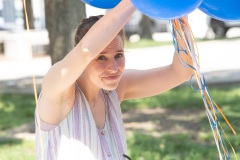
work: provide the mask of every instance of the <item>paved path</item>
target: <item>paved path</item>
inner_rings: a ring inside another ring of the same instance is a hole
[[[233,82],[240,82],[240,64],[239,60],[240,48],[240,37],[226,40],[216,40],[212,41],[198,42],[197,45],[199,53],[199,58],[200,68],[201,72],[205,75],[205,77],[208,83],[220,83],[228,82],[226,83]],[[145,69],[157,67],[166,65],[171,63],[174,50],[174,46],[164,46],[162,47],[156,47],[140,49],[129,50],[129,53],[126,54],[126,68]]]

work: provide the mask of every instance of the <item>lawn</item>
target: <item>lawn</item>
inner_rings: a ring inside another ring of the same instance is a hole
[[[128,149],[130,157],[135,160],[204,160],[202,159],[211,160],[219,159],[217,150],[205,112],[200,92],[192,90],[189,85],[185,84],[159,95],[149,98],[126,101],[122,103],[123,115],[134,113],[128,118],[124,118],[126,126],[136,124],[131,127],[126,127]],[[34,141],[17,139],[5,138],[4,132],[8,129],[33,121],[35,104],[33,95],[19,94],[0,94],[0,129],[1,133],[0,144],[0,160],[26,160],[35,159],[35,152]],[[239,137],[240,129],[239,127],[240,121],[239,115],[240,111],[240,84],[220,84],[209,86],[209,91],[212,97],[221,108],[228,119],[236,131],[238,135],[233,135],[222,118],[220,120],[229,140],[240,158],[240,135]],[[146,114],[145,109],[154,110],[166,111],[162,114],[158,113]],[[148,129],[143,126],[146,123],[153,128]],[[229,152],[232,152],[228,145]],[[135,126],[140,125],[140,129]],[[235,159],[233,155],[231,159]]]
[[[125,46],[127,49],[138,48],[154,47],[158,46],[173,45],[173,42],[172,41],[168,41],[160,42],[149,39],[141,39],[140,41],[134,42],[125,41]]]
[[[36,159],[35,156],[35,145],[34,141],[30,140],[12,139],[0,139],[0,160],[31,160]]]
[[[151,113],[151,119],[145,119],[143,113],[137,121],[151,121],[151,123],[147,123],[153,127],[148,130],[145,130],[140,127],[137,128],[128,132],[128,143],[130,154],[134,160],[146,160],[150,159],[157,160],[200,160],[207,159],[205,160],[219,159],[217,150],[203,104],[201,97],[200,92],[194,91],[187,85],[182,85],[165,93],[149,98],[134,100],[123,102],[122,107],[125,112],[129,112],[129,106],[136,107],[136,109],[148,107],[149,108],[159,108],[164,109],[162,114],[156,113]],[[217,84],[209,86],[208,89],[212,97],[222,110],[237,133],[236,135],[233,134],[221,116],[219,123],[220,122],[223,127],[229,141],[237,153],[238,159],[240,156],[240,119],[239,115],[240,111],[240,84]],[[235,159],[230,146],[227,142],[226,138],[224,138],[232,159]]]

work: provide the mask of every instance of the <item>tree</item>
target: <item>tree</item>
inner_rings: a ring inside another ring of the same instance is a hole
[[[141,34],[141,38],[150,39],[152,39],[152,33],[151,29],[153,24],[152,23],[151,19],[147,16],[143,14],[143,16],[141,22],[142,30]]]
[[[80,20],[86,17],[85,8],[85,4],[79,0],[45,0],[45,7],[46,25],[49,35],[50,42],[48,52],[51,57],[52,61],[52,65],[53,64],[60,60],[73,48],[74,42],[74,37],[75,31],[77,27],[79,24]]]
[[[33,11],[32,4],[32,0],[25,0],[26,4],[26,9],[28,18],[29,28],[30,29],[34,29],[34,20]],[[25,12],[23,9],[24,15],[23,13],[24,17],[24,28],[27,29],[27,25]]]

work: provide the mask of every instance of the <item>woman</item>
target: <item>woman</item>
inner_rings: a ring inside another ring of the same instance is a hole
[[[172,64],[164,67],[144,71],[130,70],[124,70],[125,61],[124,54],[124,42],[122,29],[131,16],[134,12],[135,8],[129,0],[122,0],[115,8],[110,11],[103,17],[99,16],[91,17],[82,21],[76,32],[75,47],[62,60],[55,64],[51,68],[44,78],[42,85],[42,91],[37,105],[36,132],[37,156],[38,159],[100,159],[110,159],[114,160],[127,158],[127,152],[126,141],[120,107],[121,101],[129,99],[147,97],[159,94],[180,84],[189,79],[192,73],[192,69],[186,68],[179,63],[178,58],[174,55]]]

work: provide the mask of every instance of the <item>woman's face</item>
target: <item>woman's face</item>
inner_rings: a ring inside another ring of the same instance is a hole
[[[124,70],[125,64],[124,50],[123,49],[124,47],[122,38],[118,35],[113,40],[96,58],[92,60],[92,61],[87,67],[85,71],[85,73],[93,84],[101,88],[108,90],[115,90],[122,76]]]

